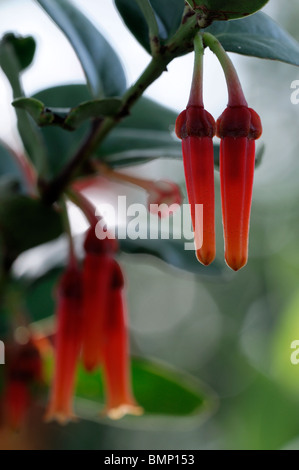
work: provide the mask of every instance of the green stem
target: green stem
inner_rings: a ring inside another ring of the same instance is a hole
[[[206,27],[205,20],[201,21],[201,19],[192,9],[188,4],[184,10],[182,22],[179,28],[173,36],[166,42],[165,46],[169,52],[173,54],[173,58],[184,54],[189,51],[193,51],[193,40],[196,33],[198,32],[200,28]]]
[[[147,22],[149,30],[149,36],[151,48],[152,55],[154,56],[158,54],[160,49],[159,32],[158,24],[155,15],[154,11],[149,1],[150,0],[135,0],[142,12]]]
[[[96,161],[92,163],[93,168],[103,176],[113,180],[131,184],[143,189],[148,192],[149,192],[153,189],[155,184],[152,180],[148,180],[143,178],[139,178],[125,173],[120,173],[112,169],[108,165]]]
[[[233,64],[220,42],[214,36],[209,33],[204,33],[203,36],[204,43],[214,52],[218,59],[223,69],[226,79],[228,90],[229,101],[228,102],[228,106],[248,106],[247,102],[244,95],[236,70]]]
[[[95,214],[96,213],[96,209],[94,205],[84,196],[80,192],[72,190],[68,190],[67,193],[68,198],[81,210],[90,224],[91,226],[95,226],[97,224],[98,220],[98,219]]]
[[[203,101],[203,63],[204,47],[201,35],[197,34],[194,39],[194,55],[195,53],[194,61],[194,68],[191,89],[189,100],[187,107],[192,106],[197,106],[202,107],[204,106]]]

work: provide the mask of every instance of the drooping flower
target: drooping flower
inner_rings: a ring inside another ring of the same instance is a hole
[[[229,267],[236,271],[243,267],[247,263],[248,253],[248,243],[255,161],[255,140],[262,135],[262,127],[260,118],[254,110],[248,107],[237,73],[231,61],[219,41],[209,33],[205,33],[203,37],[205,42],[216,55],[220,62],[225,74],[228,90],[228,106],[218,120],[216,134],[221,138],[220,155],[220,172],[222,212],[225,246],[225,258]]]
[[[103,360],[104,373],[106,390],[106,414],[112,419],[119,419],[126,414],[141,415],[143,411],[137,404],[133,396],[131,385],[129,355],[126,305],[124,295],[124,278],[120,266],[115,260],[113,263],[113,271],[109,287],[109,305],[104,324],[104,337]]]
[[[96,236],[94,224],[88,231],[86,237],[84,245],[85,253],[83,268],[83,362],[86,370],[91,371],[101,364],[103,353],[103,338],[104,332],[103,323],[108,307],[108,299],[109,287],[111,280],[113,265],[113,257],[117,247],[116,240],[106,238],[100,241]]]
[[[255,165],[255,139],[260,137],[262,130],[260,119],[255,111],[245,106],[235,107],[228,107],[217,121],[217,135],[221,138],[220,155],[220,173],[222,208],[225,246],[225,258],[227,263],[232,269],[237,271],[247,263],[248,253],[248,244],[252,195]]]
[[[204,265],[208,265],[214,260],[216,251],[215,244],[215,208],[214,175],[213,138],[215,134],[215,122],[213,117],[204,109],[202,91],[203,46],[201,37],[197,35],[194,42],[195,48],[195,61],[193,78],[189,102],[187,108],[178,117],[176,123],[176,134],[182,141],[183,158],[186,184],[193,228],[195,235],[195,247],[198,260]]]
[[[75,382],[76,368],[82,344],[82,279],[80,271],[76,265],[70,264],[63,275],[59,283],[57,295],[57,309],[56,313],[57,325],[57,331],[55,341],[55,365],[54,376],[51,389],[49,403],[45,417],[46,421],[56,420],[61,424],[65,424],[69,421],[75,419],[73,408],[73,397]]]

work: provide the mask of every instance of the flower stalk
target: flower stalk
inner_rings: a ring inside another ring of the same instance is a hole
[[[219,41],[212,34],[208,33],[204,33],[203,38],[204,44],[210,48],[212,52],[216,55],[221,65],[224,72],[227,84],[228,92],[228,106],[234,107],[235,106],[248,106],[247,102],[245,98],[239,78],[235,68],[231,60],[223,47]]]

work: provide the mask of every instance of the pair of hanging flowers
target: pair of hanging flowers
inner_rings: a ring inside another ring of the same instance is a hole
[[[208,265],[214,260],[216,252],[215,239],[215,213],[213,138],[215,135],[221,139],[220,150],[220,175],[222,210],[225,246],[225,260],[229,267],[236,271],[243,267],[247,263],[248,253],[248,242],[255,161],[255,140],[262,135],[262,126],[259,116],[253,109],[249,108],[235,69],[230,59],[217,39],[208,33],[197,35],[194,42],[195,48],[195,62],[190,97],[187,107],[178,117],[176,123],[176,134],[182,141],[184,167],[188,197],[191,210],[191,216],[195,237],[196,254],[199,261],[204,265]],[[228,88],[228,105],[226,109],[216,122],[212,116],[204,109],[203,96],[203,62],[204,46],[208,46],[216,55],[224,71]],[[202,239],[196,235],[200,229],[196,209],[197,204],[203,204],[203,216]]]

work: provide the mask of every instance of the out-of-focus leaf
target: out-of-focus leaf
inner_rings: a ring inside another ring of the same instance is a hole
[[[167,131],[174,130],[175,123],[178,113],[148,98],[142,97],[135,105],[131,111],[130,115],[120,123],[120,127],[128,128]]]
[[[181,142],[174,135],[172,131],[174,129],[177,113],[153,101],[146,98],[141,98],[132,111],[130,116],[122,121],[120,125],[105,139],[98,151],[98,156],[112,167],[133,165],[146,162],[158,158],[181,158]]]
[[[40,176],[44,176],[47,170],[46,165],[46,150],[41,136],[35,124],[29,116],[22,110],[17,110],[18,128],[24,147],[37,170]],[[16,42],[12,43],[12,37],[8,42],[5,38],[0,41],[0,64],[11,85],[14,99],[25,96],[24,95],[20,79],[20,75],[23,69],[20,59],[17,54],[20,52],[16,46],[16,44],[22,44],[22,38],[18,37],[14,37]],[[25,59],[23,65],[27,63],[29,58]]]
[[[60,276],[63,270],[58,268],[50,271],[46,274],[40,278],[36,280],[31,284],[27,287],[26,292],[25,300],[27,309],[30,314],[30,318],[34,321],[39,321],[49,317],[53,315],[55,311],[55,288],[58,282]]]
[[[206,15],[212,20],[227,20],[239,18],[250,15],[256,12],[265,6],[265,5],[269,0],[202,0],[187,0],[191,7],[197,10],[198,8],[203,10]]]
[[[181,22],[184,8],[184,0],[151,0],[151,5],[154,11],[158,25],[160,39],[164,41],[171,37],[179,27]],[[149,32],[148,26],[144,16],[137,4],[134,0],[115,0],[115,4],[125,23],[132,33],[145,49],[150,53]]]
[[[159,259],[170,265],[188,272],[208,278],[219,277],[227,278],[227,271],[223,263],[220,264],[216,259],[210,266],[206,267],[199,263],[196,257],[194,250],[184,250],[184,242],[181,240],[145,239],[139,240],[141,239],[134,240],[126,239],[124,240],[119,240],[121,250],[129,254],[150,255]]]
[[[10,45],[13,49],[15,55],[18,61],[20,67],[20,71],[22,71],[31,65],[34,57],[36,48],[36,44],[34,38],[30,36],[25,37],[17,36],[12,33],[8,33],[3,37],[2,42]]]
[[[181,417],[198,418],[202,415],[212,412],[215,406],[215,395],[204,386],[197,380],[178,371],[164,364],[154,361],[138,358],[132,358],[132,379],[134,394],[139,405],[143,407],[144,411],[144,417],[132,418],[125,419],[134,419],[136,427],[149,417]],[[81,365],[78,371],[77,388],[76,386],[77,405],[76,410],[79,416],[88,419],[94,420],[97,416],[100,420],[100,413],[104,407],[104,385],[101,371],[97,371],[93,373],[87,373]],[[51,358],[48,358],[47,365],[47,372],[48,380],[51,380],[53,365]]]
[[[34,98],[21,98],[16,100],[12,103],[14,107],[26,110],[32,117],[38,126],[43,127],[52,125],[56,125],[67,130],[73,130],[80,126],[84,122],[93,118],[98,118],[106,116],[112,116],[117,113],[121,104],[121,100],[114,98],[110,98],[99,100],[95,100],[84,102],[73,108],[55,108],[47,107],[40,101]]]
[[[172,148],[174,151],[174,156],[178,156],[178,153],[181,148],[181,142],[173,138],[170,132],[159,131],[150,129],[148,130],[129,128],[124,129],[116,129],[103,143],[98,152],[99,157],[114,154],[120,154],[123,152],[135,152],[142,151],[147,152],[147,156],[150,156],[151,151],[155,151],[157,149],[166,149],[165,155],[169,155]]]
[[[261,11],[247,18],[242,19],[235,21],[225,21],[215,22],[205,30],[216,36],[227,51],[238,53],[244,55],[252,56],[267,59],[277,60],[299,66],[299,43],[284,30],[267,15]]]
[[[172,150],[174,158],[178,157],[181,144],[174,136],[172,131],[178,113],[164,107],[153,101],[146,98],[142,98],[132,110],[131,115],[124,119],[117,128],[109,134],[97,151],[99,158],[114,166],[124,166],[129,164],[133,165],[142,162],[149,161],[158,156],[158,152],[161,148],[160,156],[170,158]],[[41,131],[48,148],[49,160],[48,164],[53,175],[57,174],[69,159],[73,155],[88,129],[88,125],[85,123],[72,133],[57,127],[42,128]],[[43,90],[32,97],[50,107],[77,108],[79,103],[89,101],[91,96],[86,86],[82,85],[67,85]]]
[[[68,0],[36,0],[52,19],[67,37],[75,51],[81,63],[91,90],[94,96],[98,98],[122,95],[126,88],[126,81],[123,68],[118,57],[113,49],[103,36],[87,17]]]
[[[45,112],[44,104],[40,101],[32,98],[27,98],[19,98],[13,101],[12,105],[18,109],[22,109],[28,112],[35,121],[39,126],[50,125],[53,121],[53,114]]]
[[[216,21],[205,30],[217,36],[224,48],[228,51],[255,57],[277,60],[299,66],[299,43],[285,31],[268,16],[262,12],[253,13],[264,6],[268,2],[264,0],[247,0],[241,4],[239,0],[194,0],[190,0],[190,4],[196,4],[204,7],[211,11],[211,19],[224,21]],[[126,24],[136,38],[149,53],[150,51],[149,36],[146,22],[139,8],[133,1],[128,3],[127,0],[115,0],[116,5]],[[160,37],[167,40],[179,25],[182,14],[183,2],[176,0],[170,5],[169,1],[162,2],[157,0],[157,2],[151,1],[152,5],[156,13],[157,18],[164,18],[159,24]],[[241,18],[236,21],[225,21],[232,18]],[[242,17],[247,15],[252,15],[246,19]],[[165,20],[168,13],[169,23]],[[172,23],[173,28],[169,29]]]
[[[182,154],[180,145],[174,146],[156,148],[144,149],[143,148],[131,150],[113,154],[108,154],[101,158],[101,161],[105,162],[108,165],[113,168],[119,168],[129,166],[137,165],[147,163],[154,160],[159,158],[168,159],[175,159],[182,160]],[[136,142],[135,145],[136,148]]]
[[[22,252],[26,250],[51,240],[59,236],[62,232],[61,217],[51,208],[43,205],[39,200],[19,195],[11,195],[2,198],[0,206],[0,228],[5,249],[9,256],[13,258]]]
[[[262,163],[265,152],[266,147],[264,143],[261,143],[257,148],[256,152],[255,161],[255,167],[257,170]]]

